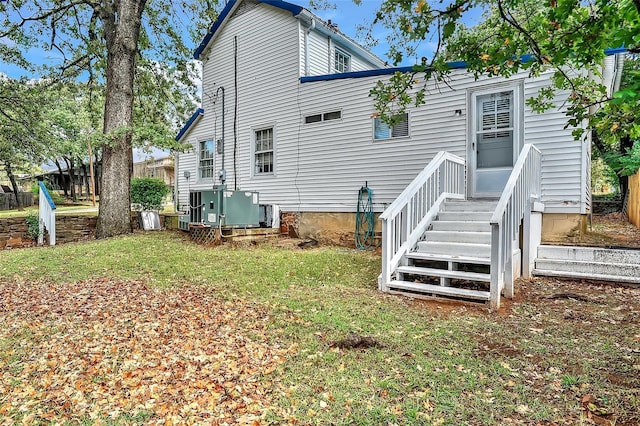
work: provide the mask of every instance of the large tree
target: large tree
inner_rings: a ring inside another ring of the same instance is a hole
[[[134,117],[135,81],[137,68],[146,65],[152,74],[168,73],[187,82],[193,71],[187,58],[191,50],[185,40],[186,35],[179,29],[188,28],[192,35],[200,32],[210,24],[215,16],[214,0],[201,0],[190,3],[161,0],[150,2],[143,0],[37,0],[27,3],[20,0],[0,1],[0,11],[4,16],[0,28],[0,38],[11,42],[0,44],[0,59],[33,68],[25,53],[26,49],[35,47],[60,54],[60,62],[46,68],[57,78],[82,79],[105,84],[103,130],[101,195],[96,237],[102,238],[130,232],[130,178],[132,170],[132,144],[135,128]]]
[[[423,104],[426,88],[424,81],[430,78],[445,80],[450,70],[446,62],[453,59],[466,61],[468,70],[476,74],[509,76],[524,68],[534,76],[547,69],[554,70],[553,88],[543,90],[528,103],[538,111],[550,107],[554,89],[571,90],[568,124],[575,125],[588,118],[594,127],[602,117],[593,113],[612,100],[596,81],[571,70],[586,70],[597,75],[607,48],[625,47],[631,54],[640,52],[640,0],[455,0],[447,2],[428,2],[424,0],[384,0],[374,23],[383,25],[390,30],[391,46],[390,56],[397,65],[407,57],[416,56],[420,44],[429,39],[436,47],[433,56],[421,58],[411,73],[397,73],[387,82],[379,82],[372,90],[377,108],[385,119],[393,121],[394,116],[412,104]],[[627,86],[625,94],[615,96],[633,108],[637,108],[640,97],[640,81],[636,81]],[[477,14],[479,10],[484,11],[483,20],[479,27],[468,29],[463,23],[469,14]]]

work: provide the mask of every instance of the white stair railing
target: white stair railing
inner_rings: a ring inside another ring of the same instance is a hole
[[[513,169],[490,221],[491,229],[491,273],[490,302],[491,308],[496,309],[500,307],[500,294],[504,287],[506,297],[513,297],[513,277],[514,273],[513,256],[513,242],[518,240],[518,235],[520,224],[525,214],[529,214],[531,200],[540,197],[541,165],[541,152],[534,146],[530,144],[525,144]]]
[[[448,152],[439,152],[433,159],[381,215],[382,227],[382,271],[379,281],[379,290],[387,291],[393,273],[400,263],[404,254],[408,251],[417,243],[431,221],[435,218],[443,201],[447,198],[465,199],[465,160]]]
[[[44,237],[44,229],[48,230],[49,238],[49,244],[53,246],[56,240],[55,219],[55,213],[56,207],[46,187],[41,180],[39,183],[39,231],[38,244],[42,244]]]

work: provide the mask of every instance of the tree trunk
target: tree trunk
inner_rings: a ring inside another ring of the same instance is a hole
[[[60,183],[62,187],[63,191],[65,197],[68,197],[68,192],[66,182],[66,180],[60,164],[58,160],[56,159],[55,158],[54,162],[57,167],[59,174]]]
[[[623,175],[619,172],[615,171],[618,177],[621,193],[621,197],[620,204],[618,210],[622,212],[624,211],[624,204],[629,188],[629,176]],[[633,147],[634,142],[629,135],[624,135],[620,140],[619,154],[623,155],[627,155],[628,151]]]
[[[87,169],[87,165],[83,162],[82,161],[81,166],[83,173],[83,185],[80,186],[80,197],[83,198],[85,190],[87,195],[86,198],[88,201],[90,198],[90,177]]]
[[[21,211],[23,210],[21,199],[18,186],[13,173],[11,165],[9,162],[4,162],[5,170],[12,186],[17,207],[18,210]]]
[[[97,198],[100,194],[100,185],[99,185],[102,174],[102,168],[101,157],[100,159],[97,152],[94,156],[94,184],[93,193]]]
[[[76,182],[74,164],[72,157],[64,157],[65,163],[66,163],[69,177],[70,195],[73,202],[77,201],[76,190]]]
[[[141,25],[141,16],[147,0],[122,0],[116,3],[117,10],[102,16],[107,52],[106,90],[104,116],[104,131],[108,141],[102,148],[102,162],[101,191],[98,220],[96,230],[96,238],[105,238],[131,232],[130,196],[130,180],[133,158],[131,141],[132,137],[131,130],[133,122],[133,92],[137,49]]]

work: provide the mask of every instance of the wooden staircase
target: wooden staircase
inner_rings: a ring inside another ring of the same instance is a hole
[[[382,268],[378,282],[380,291],[422,297],[438,297],[489,303],[492,309],[499,309],[501,295],[512,298],[514,290],[513,279],[521,273],[528,276],[533,266],[532,256],[537,248],[541,224],[537,200],[540,193],[541,152],[532,145],[526,144],[521,151],[498,202],[467,200],[465,160],[450,153],[440,151],[381,215],[382,227]],[[521,225],[524,250],[521,257],[519,247]]]
[[[401,265],[396,270],[396,279],[392,280],[389,286],[389,292],[417,297],[441,297],[480,302],[486,302],[490,300],[489,284],[491,280],[490,268],[491,258],[491,230],[489,221],[497,204],[495,201],[455,200],[447,200],[441,207],[436,218],[415,247],[405,255]]]

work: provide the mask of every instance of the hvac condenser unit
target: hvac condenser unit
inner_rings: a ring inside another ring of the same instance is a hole
[[[190,192],[190,223],[199,223],[211,226],[252,227],[258,227],[260,218],[259,201],[259,196],[258,192],[252,191],[239,191],[227,190],[225,185],[215,186],[213,190],[195,191]]]

